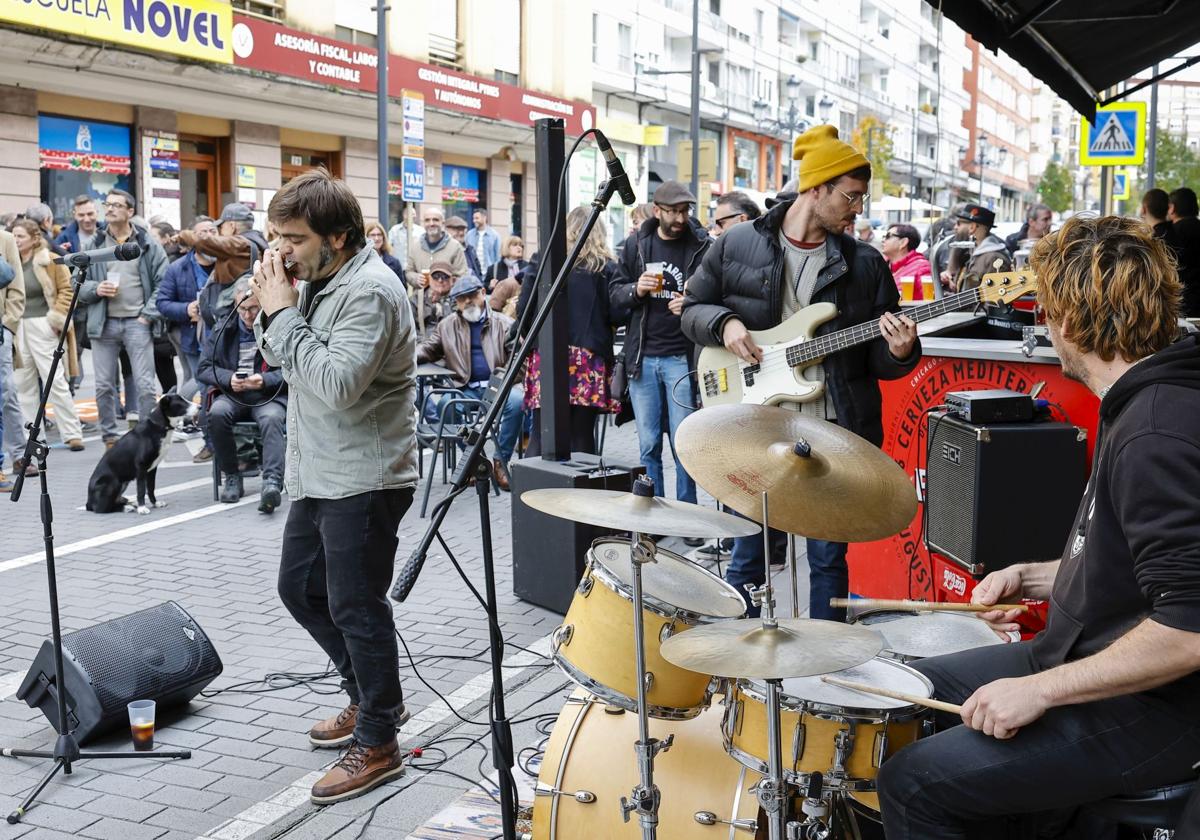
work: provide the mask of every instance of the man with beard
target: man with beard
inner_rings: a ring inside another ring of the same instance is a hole
[[[285,487],[292,502],[284,531],[278,589],[284,605],[330,658],[350,699],[344,711],[311,727],[307,738],[314,747],[347,747],[343,755],[312,789],[313,802],[326,804],[357,796],[404,772],[396,731],[409,717],[402,698],[394,620],[387,594],[393,571],[398,524],[411,503],[417,478],[415,435],[415,327],[404,285],[366,239],[360,204],[348,185],[319,168],[290,180],[271,200],[267,213],[279,236],[278,250],[270,250],[255,271],[251,287],[263,310],[254,327],[265,364],[280,368],[288,387]]]
[[[1194,335],[1176,341],[1181,286],[1166,245],[1138,220],[1114,217],[1091,219],[1075,217],[1034,246],[1030,263],[1038,278],[1038,295],[1064,375],[1081,382],[1100,399],[1100,428],[1091,476],[1060,561],[1017,564],[991,573],[972,591],[975,604],[994,605],[1022,598],[1050,599],[1047,627],[1032,640],[925,659],[911,664],[931,680],[936,698],[962,705],[961,715],[938,714],[939,732],[903,748],[882,766],[877,783],[888,840],[1061,836],[1077,805],[1195,778],[1193,767],[1200,749],[1200,507],[1195,502],[1200,472],[1200,343]],[[1015,629],[1018,611],[995,609],[978,615],[1000,634]]]
[[[721,345],[748,363],[761,363],[762,352],[748,332],[772,328],[811,303],[829,302],[837,305],[838,315],[817,330],[820,335],[878,319],[882,338],[835,353],[807,374],[827,384],[822,399],[790,406],[810,416],[835,422],[879,446],[883,440],[881,397],[878,380],[901,378],[915,367],[920,355],[915,322],[899,314],[899,294],[886,262],[874,247],[848,234],[869,190],[871,168],[866,158],[839,138],[835,127],[823,124],[797,137],[793,157],[800,161],[798,195],[781,202],[756,221],[735,226],[716,241],[689,282],[684,302],[682,329],[692,340],[705,345]],[[809,539],[806,544],[810,571],[810,617],[844,621],[845,611],[830,608],[830,598],[848,595],[847,544]],[[764,584],[763,543],[759,537],[736,540],[725,578],[746,597],[751,616],[758,613],[745,592],[745,584]],[[772,559],[782,563],[787,536],[772,530]]]
[[[697,268],[711,241],[706,230],[690,213],[697,199],[678,181],[666,181],[653,194],[653,218],[646,220],[624,247],[616,274],[610,283],[611,318],[616,323],[629,319],[624,350],[629,392],[636,420],[641,460],[654,484],[657,495],[664,495],[662,436],[666,430],[674,452],[674,438],[679,424],[694,410],[691,386],[688,380],[693,343],[681,330],[681,315],[685,283]],[[676,456],[676,499],[696,503],[696,485]],[[704,540],[684,540],[690,545],[702,545]]]
[[[409,250],[406,261],[405,272],[410,292],[415,295],[416,290],[424,288],[433,262],[441,261],[448,263],[452,266],[455,278],[467,274],[468,268],[464,247],[458,240],[446,232],[443,210],[436,206],[427,206],[422,213],[422,222],[425,232]]]
[[[991,232],[995,224],[995,212],[976,204],[968,204],[957,218],[955,228],[956,238],[966,237],[975,244],[969,259],[956,277],[951,278],[950,289],[955,292],[978,287],[984,275],[995,272],[1012,270],[1012,258],[1004,241]]]

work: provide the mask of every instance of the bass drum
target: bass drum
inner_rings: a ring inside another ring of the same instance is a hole
[[[635,813],[624,823],[620,798],[627,797],[640,781],[633,746],[638,737],[637,714],[608,706],[577,688],[559,715],[546,746],[539,773],[533,812],[533,840],[640,840],[643,834]],[[671,747],[655,757],[654,781],[661,793],[658,840],[720,840],[765,837],[765,820],[760,822],[757,798],[750,788],[762,777],[731,759],[723,749],[719,710],[710,707],[697,717],[681,721],[650,719],[650,737],[662,739],[675,735]],[[742,822],[736,829],[725,822],[736,819]]]

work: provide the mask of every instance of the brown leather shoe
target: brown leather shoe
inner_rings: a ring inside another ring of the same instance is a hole
[[[76,438],[65,441],[70,451],[76,452],[85,450],[85,446],[82,440],[78,438]]]
[[[356,797],[364,794],[390,779],[402,775],[404,771],[403,759],[397,739],[383,745],[368,747],[353,739],[346,751],[328,773],[313,786],[310,800],[315,804],[324,805]]]
[[[503,462],[498,458],[493,458],[493,474],[496,485],[503,491],[510,491],[510,482],[507,468]]]
[[[334,748],[343,746],[351,741],[357,721],[358,705],[350,704],[338,714],[318,723],[311,728],[309,735],[310,744],[319,748]],[[406,708],[402,703],[397,723],[398,727],[407,723],[411,716]]]
[[[357,720],[358,706],[351,703],[337,715],[322,721],[312,727],[309,734],[310,743],[314,746],[320,748],[334,748],[343,746],[352,740]]]

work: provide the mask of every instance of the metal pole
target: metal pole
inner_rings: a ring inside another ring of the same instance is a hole
[[[539,300],[546,299],[561,267],[566,263],[566,224],[559,224],[553,241],[550,236],[556,220],[564,218],[567,211],[565,184],[563,194],[557,195],[559,182],[565,165],[565,127],[562,119],[540,119],[535,122],[535,165],[538,199],[538,232],[541,257],[547,264],[538,292]],[[563,461],[571,458],[569,412],[569,389],[566,383],[568,368],[569,286],[554,304],[547,327],[538,337],[541,359],[541,402],[540,417],[543,460]]]
[[[377,72],[377,146],[378,168],[378,220],[386,232],[390,227],[388,186],[389,180],[388,127],[388,61],[387,12],[391,7],[381,2],[373,8],[377,18],[378,67]]]
[[[1148,136],[1148,149],[1146,190],[1154,189],[1156,182],[1156,149],[1158,98],[1158,84],[1156,81],[1151,87],[1151,91]],[[1152,76],[1157,78],[1159,65],[1156,63],[1153,67]]]
[[[696,197],[699,206],[700,197],[699,178],[700,130],[700,75],[701,57],[699,49],[699,0],[693,0],[692,59],[691,90],[691,125],[690,129],[692,145],[690,192]]]
[[[917,118],[917,110],[913,111],[913,120],[911,144],[911,154],[910,158],[911,168],[911,178],[909,208],[909,221],[912,221],[914,214],[914,203],[915,197],[918,187],[918,182],[916,172],[916,157],[918,125]]]

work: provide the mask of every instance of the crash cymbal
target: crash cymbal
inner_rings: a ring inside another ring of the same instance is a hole
[[[737,404],[708,407],[689,415],[677,429],[675,444],[678,457],[694,480],[720,502],[757,521],[761,521],[761,492],[768,491],[770,526],[790,533],[837,542],[864,542],[892,536],[911,523],[918,507],[915,490],[905,471],[883,452],[864,439],[839,426],[779,407]]]
[[[667,639],[660,648],[663,657],[677,666],[704,674],[733,678],[781,679],[829,673],[856,666],[871,659],[883,648],[883,636],[866,626],[814,619],[778,619],[778,628],[765,629],[761,619],[741,619],[717,622],[692,628]]]
[[[632,531],[692,538],[741,537],[759,533],[762,529],[753,522],[716,510],[689,503],[668,500],[658,497],[636,495],[630,492],[593,489],[550,488],[525,491],[521,496],[522,503],[548,514],[573,521],[621,531]]]

